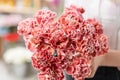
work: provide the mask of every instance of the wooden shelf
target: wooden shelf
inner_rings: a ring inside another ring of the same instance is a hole
[[[20,9],[12,7],[10,7],[0,6],[0,13],[10,13],[23,14],[34,14],[36,10],[33,8],[28,8]]]

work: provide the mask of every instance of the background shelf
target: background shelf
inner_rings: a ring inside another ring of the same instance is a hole
[[[33,8],[26,8],[28,7],[21,9],[20,9],[13,7],[6,7],[0,6],[0,13],[9,13],[14,14],[12,13],[21,14],[34,14],[34,12],[37,11]]]

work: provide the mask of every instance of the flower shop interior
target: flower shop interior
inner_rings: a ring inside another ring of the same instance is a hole
[[[28,17],[33,17],[33,14],[38,10],[44,8],[49,8],[57,12],[61,11],[63,9],[60,6],[64,5],[63,1],[57,0],[0,0],[0,71],[1,69],[0,76],[0,80],[33,80],[37,80],[37,71],[34,69],[33,68],[31,64],[31,58],[32,52],[26,49],[23,38],[17,34],[17,27],[19,22],[24,19]]]
[[[17,31],[18,23],[23,20],[29,17],[31,18],[36,12],[37,11],[41,9],[48,9],[53,11],[57,13],[58,15],[56,16],[58,16],[63,12],[64,8],[72,4],[79,6],[81,6],[85,9],[85,13],[83,14],[85,18],[95,18],[99,21],[100,21],[103,26],[104,31],[108,38],[109,44],[110,49],[120,50],[120,0],[76,0],[0,0],[0,72],[0,80],[37,80],[37,70],[33,68],[31,61],[31,57],[33,54],[31,51],[26,48],[24,40],[22,36],[17,33]],[[101,78],[106,75],[107,76],[112,76],[117,78],[111,80],[119,80],[120,80],[120,75],[119,68],[109,67],[101,67],[100,71],[99,69],[97,70],[98,74],[99,75],[95,75],[95,77],[91,79],[92,78],[85,79],[88,80],[109,80],[111,79],[104,78],[106,79]],[[69,76],[67,80],[75,80]],[[46,79],[40,79],[43,80],[48,80]]]

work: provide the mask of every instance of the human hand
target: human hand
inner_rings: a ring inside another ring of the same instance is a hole
[[[103,66],[116,67],[120,67],[120,51],[116,50],[109,50],[108,53],[103,55],[94,57],[91,63],[90,69],[91,67],[91,74],[87,77],[90,78],[94,77],[94,76],[99,66]]]
[[[100,55],[102,56],[98,56],[94,57],[91,63],[90,69],[91,67],[91,74],[86,78],[90,78],[94,77],[95,74],[99,66],[101,66],[102,63],[104,59],[104,55]]]

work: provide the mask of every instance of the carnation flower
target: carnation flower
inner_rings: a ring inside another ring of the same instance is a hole
[[[93,57],[105,54],[108,50],[108,47],[107,38],[103,33],[102,25],[95,19],[89,19],[85,20],[82,14],[83,14],[85,10],[81,7],[77,7],[73,5],[67,8],[66,8],[59,18],[55,19],[56,13],[49,10],[39,10],[35,15],[33,18],[29,18],[20,22],[18,25],[18,33],[23,36],[25,41],[26,47],[34,53],[31,59],[32,59],[32,65],[33,65],[35,69],[40,70],[40,72],[38,75],[38,80],[63,80],[64,78],[63,72],[66,71],[67,74],[72,75],[75,79],[76,80],[82,80],[86,77],[91,73],[90,65]]]

